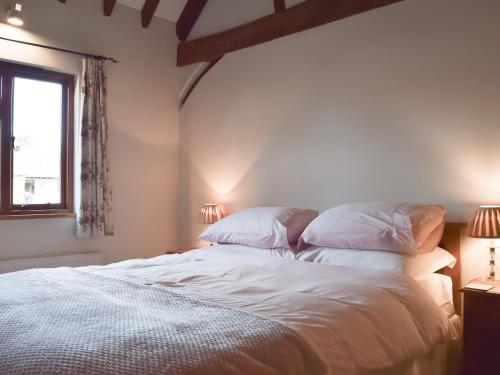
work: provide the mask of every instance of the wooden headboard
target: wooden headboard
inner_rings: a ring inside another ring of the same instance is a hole
[[[456,314],[461,314],[461,297],[460,293],[461,283],[461,241],[461,230],[467,227],[467,223],[446,223],[441,241],[439,246],[445,249],[453,255],[457,259],[457,263],[453,269],[447,268],[443,269],[439,272],[448,276],[451,277],[453,284],[453,300]]]

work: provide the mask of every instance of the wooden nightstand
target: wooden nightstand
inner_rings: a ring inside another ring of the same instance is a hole
[[[463,359],[463,369],[465,375],[500,374],[500,294],[486,291],[481,291],[463,288],[461,290],[464,296],[463,337],[464,348]],[[500,282],[496,282],[496,289],[500,288]]]

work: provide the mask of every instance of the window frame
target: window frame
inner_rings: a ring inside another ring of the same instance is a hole
[[[74,217],[74,146],[74,115],[75,77],[72,75],[21,64],[0,61],[0,164],[1,168],[0,175],[0,219],[13,218],[69,217]],[[62,85],[61,161],[61,204],[46,204],[14,205],[13,200],[13,162],[14,158],[13,125],[13,84],[16,77],[57,83]]]

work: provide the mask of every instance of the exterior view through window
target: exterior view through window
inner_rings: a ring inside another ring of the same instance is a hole
[[[61,150],[62,94],[62,84],[15,77],[14,81],[13,100],[13,133],[14,137],[13,168],[13,205],[50,204],[61,204]]]
[[[1,86],[0,112],[2,145],[1,158],[1,215],[23,215],[69,213],[73,211],[72,200],[73,120],[74,80],[73,76],[20,65],[0,62]]]

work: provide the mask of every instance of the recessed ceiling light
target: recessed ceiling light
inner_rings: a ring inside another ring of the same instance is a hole
[[[12,25],[17,26],[23,26],[24,22],[22,16],[22,5],[20,2],[16,2],[7,12],[7,22]]]

